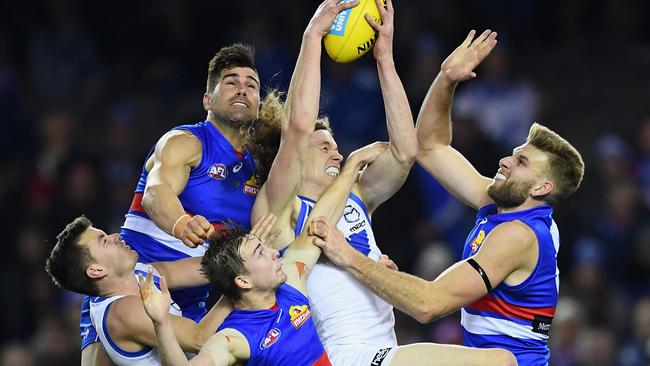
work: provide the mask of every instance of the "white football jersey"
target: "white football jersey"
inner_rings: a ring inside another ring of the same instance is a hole
[[[307,286],[315,322],[319,335],[329,354],[336,352],[337,346],[366,344],[380,348],[397,346],[394,330],[394,321],[393,307],[364,286],[346,271],[329,261],[325,256],[321,257],[307,278]],[[342,231],[347,240],[355,249],[375,261],[379,260],[382,254],[376,244],[369,217],[365,205],[358,196],[350,193],[343,215],[337,225],[338,229]],[[296,227],[296,234],[300,233],[306,225],[307,218],[315,202],[308,198],[300,196],[301,206]]]
[[[132,366],[138,366],[161,365],[158,354],[157,349],[148,346],[137,352],[129,352],[122,349],[117,346],[112,339],[106,326],[106,320],[110,306],[114,302],[124,297],[126,295],[120,295],[109,297],[92,297],[90,303],[90,313],[91,319],[99,337],[100,341],[108,355],[115,364],[119,366],[125,365]],[[135,275],[141,274],[145,278],[147,274],[147,264],[137,263],[135,270]],[[181,312],[170,305],[170,314],[181,316]],[[157,286],[159,286],[159,273],[154,269],[154,280]]]

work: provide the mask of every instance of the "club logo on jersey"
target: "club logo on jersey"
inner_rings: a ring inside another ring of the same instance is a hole
[[[483,242],[485,238],[485,232],[484,230],[480,230],[479,234],[477,236],[472,242],[470,245],[471,247],[471,253],[474,254],[476,253]]]
[[[356,208],[351,205],[347,205],[344,210],[343,216],[346,221],[346,222],[351,223],[359,221],[359,220],[361,216],[359,212]]]
[[[212,178],[216,179],[217,180],[224,180],[227,178],[228,174],[228,170],[224,164],[217,163],[217,164],[212,165],[208,171],[208,175]]]
[[[272,328],[267,334],[265,338],[261,341],[260,345],[260,349],[263,350],[271,346],[277,342],[281,335],[281,331],[277,328]]]
[[[244,183],[244,187],[243,189],[244,193],[254,196],[256,196],[257,195],[259,191],[260,185],[257,181],[255,176],[254,174],[251,178]]]
[[[235,165],[232,170],[234,174],[235,173],[238,173],[241,169],[243,166],[243,162],[240,161],[240,162]]]
[[[300,306],[291,306],[289,312],[291,319],[291,323],[297,330],[303,323],[309,319],[312,313],[307,305],[302,305]]]

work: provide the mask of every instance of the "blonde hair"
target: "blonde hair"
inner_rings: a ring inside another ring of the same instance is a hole
[[[548,166],[549,171],[554,184],[554,188],[551,194],[545,198],[545,201],[553,204],[568,197],[576,191],[581,184],[584,174],[584,162],[580,154],[570,143],[555,132],[544,126],[534,122],[530,129],[527,139],[527,143],[544,152],[549,155]]]

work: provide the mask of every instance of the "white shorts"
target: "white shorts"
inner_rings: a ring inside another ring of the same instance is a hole
[[[334,349],[326,349],[330,361],[333,366],[389,366],[398,346],[393,347],[379,348],[377,346],[367,345],[347,345],[345,346],[335,346]]]

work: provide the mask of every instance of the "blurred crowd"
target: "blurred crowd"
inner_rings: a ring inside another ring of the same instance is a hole
[[[107,231],[117,232],[129,205],[145,155],[163,133],[175,125],[200,121],[206,117],[201,104],[209,58],[221,47],[239,40],[255,45],[262,85],[286,91],[303,30],[319,1],[292,2],[219,2],[173,0],[101,3],[63,0],[51,1],[3,2],[0,8],[0,220],[4,241],[0,248],[0,366],[77,364],[80,356],[78,323],[80,296],[59,290],[49,281],[43,267],[58,232],[75,217],[83,213]],[[559,132],[580,150],[587,164],[583,187],[554,213],[563,239],[558,259],[561,282],[560,299],[550,338],[553,365],[650,365],[650,107],[650,41],[650,4],[643,1],[562,1],[396,0],[395,60],[415,115],[443,59],[472,28],[498,30],[500,44],[478,71],[478,79],[463,84],[456,93],[454,109],[454,144],[484,175],[493,176],[499,159],[524,141],[529,125],[536,120]],[[402,190],[375,213],[374,226],[379,245],[403,270],[431,279],[457,260],[475,214],[453,198],[417,165]],[[386,138],[383,105],[372,55],[350,64],[336,64],[323,56],[322,112],[329,115],[343,155],[368,142]],[[400,344],[421,341],[460,343],[459,321],[456,314],[424,326],[398,312],[396,330]]]

